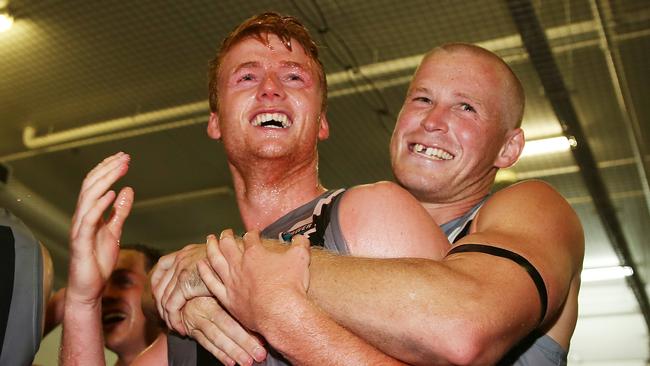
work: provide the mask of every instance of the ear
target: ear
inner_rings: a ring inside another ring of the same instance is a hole
[[[319,129],[318,136],[319,140],[324,140],[328,138],[329,136],[329,126],[325,110],[320,114],[319,119]]]
[[[506,168],[511,166],[516,163],[523,150],[525,139],[523,130],[520,128],[515,128],[517,129],[507,131],[504,142],[494,163],[495,167],[500,168]]]
[[[213,112],[210,116],[207,128],[207,133],[212,139],[219,140],[221,137],[221,133],[219,123],[219,119],[217,114]]]

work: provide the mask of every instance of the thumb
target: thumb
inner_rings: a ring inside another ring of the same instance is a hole
[[[291,240],[291,246],[290,250],[296,252],[296,254],[300,259],[302,263],[307,266],[310,264],[311,255],[310,248],[311,243],[305,236],[301,235],[294,235]]]

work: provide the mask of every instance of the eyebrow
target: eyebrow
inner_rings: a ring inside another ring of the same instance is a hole
[[[280,63],[282,67],[295,68],[297,68],[304,71],[306,69],[303,64],[297,62],[291,61],[283,61]]]
[[[135,272],[128,269],[116,269],[111,273],[111,277],[117,275],[125,275],[134,274]]]
[[[239,70],[249,68],[257,68],[261,67],[261,64],[259,62],[255,61],[249,61],[240,64],[234,69],[233,73],[237,73]]]
[[[421,87],[416,87],[412,89],[411,89],[410,93],[418,92],[430,94],[430,90],[428,88],[419,86]]]
[[[465,93],[459,92],[454,94],[458,96],[467,99],[480,106],[482,106],[484,105],[482,101],[479,99],[475,97],[471,96]]]

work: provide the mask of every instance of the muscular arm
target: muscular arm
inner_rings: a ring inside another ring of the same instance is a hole
[[[368,263],[382,263],[371,258],[412,257],[434,259],[441,259],[449,248],[447,239],[432,219],[415,198],[396,184],[388,182],[381,182],[373,184],[358,186],[347,191],[343,197],[339,209],[339,219],[341,230],[352,255],[366,258],[354,258]],[[282,337],[270,337],[279,340],[271,343],[285,354],[292,356],[292,362],[296,364],[307,361],[313,364],[384,364],[397,361],[378,351],[376,347],[384,350],[386,344],[376,343],[372,346],[357,336],[367,339],[367,331],[353,334],[312,303],[307,301],[298,307],[304,311],[297,312],[303,317],[277,317],[278,324],[270,329],[282,332]],[[355,281],[345,277],[346,273],[337,269],[320,277],[312,274],[311,278],[330,283],[343,284],[351,297],[364,294],[355,291],[374,292],[374,287],[364,288],[347,287]],[[319,258],[333,258],[346,260],[354,257],[339,257],[326,251],[312,250],[313,255]],[[398,323],[394,323],[386,316],[372,320],[391,327]],[[374,304],[368,304],[361,308],[345,310],[364,312]],[[396,352],[392,356],[403,360],[403,355]],[[344,262],[329,262],[334,268]],[[295,329],[286,326],[295,322]],[[342,358],[333,360],[333,353]],[[359,324],[359,329],[363,329],[363,324]]]
[[[341,224],[341,230],[352,254],[370,257],[417,257],[440,259],[449,247],[447,240],[435,223],[415,198],[394,183],[383,182],[353,188],[347,191],[340,202],[338,219]],[[286,313],[271,314],[266,319],[279,321],[277,326],[268,328],[262,335],[277,341],[270,341],[273,345],[292,358],[295,363],[307,363],[312,361],[317,364],[322,360],[328,359],[328,364],[333,362],[331,349],[336,348],[339,355],[346,355],[341,361],[346,360],[352,363],[361,363],[391,362],[373,347],[362,341],[328,317],[317,307],[310,302],[296,301],[302,321],[307,318],[314,320],[314,324],[301,321],[296,324],[300,329],[277,336],[269,333],[275,331],[285,331],[289,328],[283,317]],[[169,297],[171,288],[184,290],[186,281],[179,277],[184,271],[179,267],[173,272],[158,271],[154,278],[160,278],[154,286],[157,290],[160,308],[167,298],[179,299],[183,301],[168,302],[165,307],[173,310],[180,309],[184,300],[189,297],[175,290],[176,295]],[[166,285],[165,278],[179,278],[180,282],[172,286]],[[159,262],[159,268],[170,267],[172,256],[167,263]],[[287,297],[279,307],[284,309],[291,298]],[[310,338],[302,336],[309,327]],[[290,334],[298,338],[290,341]],[[221,323],[217,328],[226,329]],[[331,348],[323,347],[328,343]],[[183,262],[176,259],[172,262]],[[331,346],[340,343],[337,347]]]
[[[243,248],[239,248],[230,231],[224,231],[218,244],[214,237],[208,240],[208,252],[210,264],[200,263],[199,268],[202,279],[223,305],[247,328],[260,334],[294,365],[335,365],[378,364],[389,365],[402,363],[379,351],[339,325],[306,298],[306,289],[308,285],[309,242],[304,237],[295,236],[288,250],[272,251],[263,246],[257,233],[248,233],[243,240]]]
[[[285,306],[286,312],[280,317],[270,318],[265,331],[262,331],[268,341],[290,361],[292,365],[402,365],[403,363],[381,352],[351,332],[340,326],[327,314],[306,298],[286,299]]]
[[[473,364],[494,363],[521,338],[537,326],[541,310],[538,292],[525,270],[510,260],[481,253],[462,253],[451,255],[440,261],[421,259],[373,259],[336,256],[314,251],[310,268],[311,279],[309,293],[312,299],[338,322],[380,349],[409,363],[438,363]],[[566,297],[571,281],[580,271],[584,248],[582,232],[578,219],[564,199],[546,184],[539,182],[526,182],[498,192],[486,203],[475,220],[470,234],[457,243],[487,244],[511,250],[528,259],[542,275],[548,291],[549,308],[544,319],[545,324],[554,320]],[[333,280],[344,277],[345,281]]]

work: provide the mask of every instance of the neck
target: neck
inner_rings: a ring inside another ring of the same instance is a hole
[[[460,187],[455,192],[448,196],[441,197],[438,193],[410,191],[420,202],[439,226],[465,214],[485,197],[489,194],[492,186],[493,186],[496,173],[496,169],[490,169],[486,174],[473,181],[465,181],[466,184]]]
[[[261,230],[292,210],[312,200],[325,191],[318,181],[317,157],[301,165],[296,165],[291,162],[272,160],[259,161],[255,164],[246,164],[246,169],[241,169],[229,163],[230,168],[233,178],[236,197],[243,223],[246,230]]]
[[[453,202],[443,203],[420,201],[423,206],[434,220],[437,224],[441,225],[461,216],[466,213],[483,199],[487,193],[486,194],[469,197],[463,200]]]
[[[115,364],[115,366],[126,366],[130,365],[133,361],[143,349],[139,352],[135,353],[118,354],[118,358]]]

